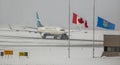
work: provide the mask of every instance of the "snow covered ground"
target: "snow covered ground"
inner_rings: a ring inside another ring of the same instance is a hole
[[[101,56],[103,52],[103,35],[106,34],[113,34],[118,35],[120,34],[119,31],[95,31],[95,40],[97,40],[98,41],[94,41],[95,46],[94,49],[95,49],[94,54],[94,59],[93,56],[93,31],[83,30],[84,31],[71,32],[71,36],[70,45],[72,47],[69,47],[69,45],[68,40],[63,40],[45,39],[41,39],[39,34],[35,33],[24,32],[6,31],[0,31],[0,51],[9,50],[13,50],[13,55],[11,56],[6,56],[0,57],[0,64],[3,65],[120,65],[120,57],[101,57]],[[28,57],[19,57],[19,52],[20,52],[23,51],[28,52]],[[78,40],[75,40],[76,39]],[[69,49],[71,50],[68,50]]]
[[[0,57],[0,64],[3,65],[82,65],[80,64],[85,65],[89,65],[87,64],[92,65],[120,65],[120,57],[101,57],[102,51],[103,53],[103,49],[102,47],[100,48],[95,48],[95,58],[93,58],[93,52],[92,47],[71,47],[70,50],[70,58],[68,58],[68,47],[5,47],[1,49],[9,49],[13,50],[13,56],[8,56]],[[19,57],[18,51],[19,52],[21,51],[25,51],[25,52],[27,51],[29,56],[27,57]]]

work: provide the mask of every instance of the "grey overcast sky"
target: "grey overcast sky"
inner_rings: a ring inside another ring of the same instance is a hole
[[[69,8],[68,4],[69,0],[4,0],[0,0],[0,27],[5,27],[9,25],[7,24],[10,24],[14,26],[36,26],[36,20],[35,16],[36,10],[39,14],[40,18],[42,24],[48,26],[55,26],[59,27],[68,28],[69,11],[68,7]],[[89,29],[92,29],[93,27],[93,13],[95,13],[95,19],[94,22],[96,27],[97,21],[97,17],[99,16],[115,24],[116,24],[116,29],[118,30],[120,27],[120,0],[95,0],[95,12],[93,12],[93,0],[70,0],[71,1],[70,8],[70,20],[72,23],[72,13],[74,12],[78,14],[78,15],[84,19],[86,19],[88,22]],[[71,22],[71,28],[76,28],[79,26],[73,25]],[[80,28],[84,29],[83,27]],[[97,26],[96,29],[98,29]]]

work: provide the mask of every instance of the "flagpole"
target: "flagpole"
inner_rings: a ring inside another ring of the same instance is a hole
[[[68,45],[69,43],[68,48],[68,58],[70,58],[70,0],[69,1],[68,6],[69,4],[68,8],[69,6],[68,10],[69,10],[68,16],[69,18],[68,19],[69,23],[68,28],[69,26],[69,34]]]
[[[95,57],[94,54],[95,56],[94,50],[95,52],[95,44],[94,46],[95,42],[95,0],[93,0],[93,58]]]

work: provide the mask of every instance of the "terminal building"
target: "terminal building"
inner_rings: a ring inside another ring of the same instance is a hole
[[[113,56],[120,56],[120,35],[104,35],[104,51],[102,56],[112,57]]]

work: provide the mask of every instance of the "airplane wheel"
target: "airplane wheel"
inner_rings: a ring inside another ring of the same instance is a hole
[[[64,35],[61,35],[61,39],[65,40],[69,38],[68,37],[66,34],[62,34]]]
[[[57,39],[57,36],[54,36],[54,39]]]
[[[67,34],[66,36],[66,40],[70,39],[69,38]]]
[[[45,33],[42,37],[42,39],[45,39],[46,38],[46,34]]]

